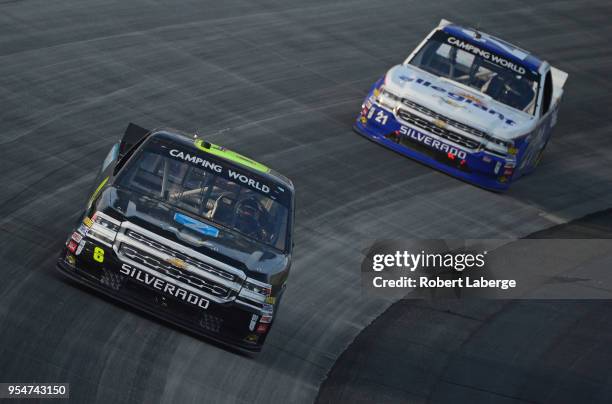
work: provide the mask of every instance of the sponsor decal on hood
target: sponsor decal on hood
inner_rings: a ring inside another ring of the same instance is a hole
[[[445,80],[416,68],[408,65],[398,65],[389,70],[385,78],[385,88],[401,97],[410,100],[449,118],[474,127],[504,139],[511,139],[531,131],[537,122],[533,117],[496,101],[487,96],[466,89],[459,85],[455,85],[449,80]]]
[[[219,230],[215,227],[194,219],[186,215],[179,213],[174,213],[174,220],[178,223],[192,230],[205,235],[217,238],[219,234]]]

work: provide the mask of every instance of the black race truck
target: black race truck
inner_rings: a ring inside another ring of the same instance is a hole
[[[191,331],[249,351],[260,351],[273,323],[285,288],[291,262],[294,197],[294,188],[291,181],[262,164],[232,151],[179,131],[166,129],[151,131],[130,123],[121,141],[113,146],[103,164],[99,179],[83,213],[67,240],[58,260],[58,267],[63,274],[119,300]]]

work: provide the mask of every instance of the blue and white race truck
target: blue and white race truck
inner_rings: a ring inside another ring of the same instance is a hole
[[[550,138],[552,127],[556,124],[559,107],[567,74],[521,49],[504,41],[471,28],[465,28],[443,20],[409,56],[403,63],[393,67],[373,85],[363,104],[354,126],[356,131],[372,140],[398,152],[456,177],[488,189],[500,191],[506,190],[513,181],[535,169]]]

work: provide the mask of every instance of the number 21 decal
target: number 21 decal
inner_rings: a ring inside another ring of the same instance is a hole
[[[380,123],[383,125],[385,125],[387,121],[388,117],[382,110],[379,110],[376,115],[375,121]]]

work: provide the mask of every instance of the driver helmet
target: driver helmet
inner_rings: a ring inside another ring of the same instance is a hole
[[[259,210],[259,206],[256,200],[252,198],[249,198],[244,200],[239,204],[239,208],[237,210],[237,215],[236,226],[238,230],[244,233],[248,234],[252,234],[256,233],[259,229],[259,218],[260,214]]]

